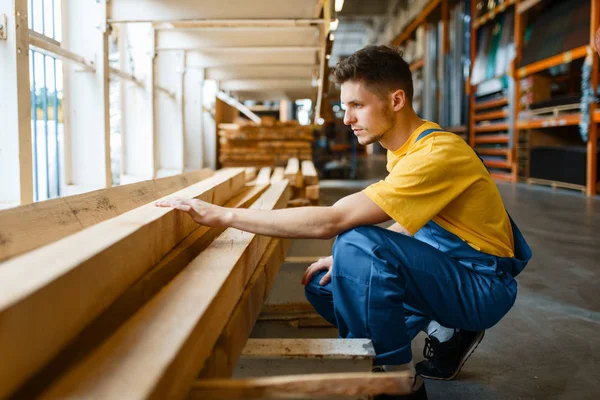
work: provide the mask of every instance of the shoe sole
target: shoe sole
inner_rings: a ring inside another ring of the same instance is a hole
[[[429,376],[421,374],[422,379],[423,378],[435,380],[442,380],[447,381],[455,379],[459,374],[463,366],[478,346],[481,342],[485,334],[485,331],[481,331],[481,333],[474,341],[471,346],[465,354],[461,360],[454,374],[449,377],[437,377]]]

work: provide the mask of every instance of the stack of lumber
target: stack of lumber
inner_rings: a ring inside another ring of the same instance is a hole
[[[223,167],[258,166],[284,166],[290,158],[297,158],[301,160],[312,160],[312,126],[303,126],[294,121],[289,122],[278,122],[271,124],[235,124],[225,123],[219,124],[219,161]]]
[[[289,196],[286,181],[268,185],[246,186],[244,169],[228,169],[214,173],[209,170],[134,184],[15,208],[0,213],[0,373],[0,399],[11,395],[20,398],[182,398],[188,395],[199,373],[208,363],[213,370],[223,369],[226,362],[238,359],[240,345],[220,347],[225,335],[244,344],[290,242],[242,232],[238,230],[201,227],[187,215],[169,208],[154,207],[154,201],[167,195],[197,198],[220,205],[269,209],[285,207]]]
[[[280,182],[287,179],[292,190],[292,194],[287,206],[291,207],[319,205],[319,180],[317,172],[312,161],[308,160],[299,161],[296,157],[289,159],[286,167],[262,167],[258,172],[257,178],[251,183],[259,185]]]

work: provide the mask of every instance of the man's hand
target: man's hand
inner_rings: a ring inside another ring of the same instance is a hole
[[[166,198],[156,202],[155,205],[159,207],[170,207],[188,213],[193,219],[197,223],[205,226],[221,228],[227,227],[228,213],[227,209],[219,206],[196,199]]]
[[[304,274],[301,283],[304,285],[306,285],[311,281],[314,274],[319,271],[324,270],[329,270],[322,278],[319,283],[321,285],[325,285],[330,282],[331,278],[333,260],[332,255],[328,257],[319,259],[318,261],[310,265],[307,269]]]

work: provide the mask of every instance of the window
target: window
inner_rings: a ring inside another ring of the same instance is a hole
[[[61,176],[64,176],[63,165],[63,87],[62,62],[51,56],[46,55],[34,50],[30,50],[30,77],[32,112],[32,136],[34,196],[34,202],[60,196],[61,192]],[[29,0],[29,28],[60,42],[61,38],[61,0]]]

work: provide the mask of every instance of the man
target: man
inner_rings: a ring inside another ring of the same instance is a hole
[[[192,199],[170,199],[157,204],[188,212],[199,224],[218,227],[231,227],[267,236],[294,238],[329,238],[337,236],[332,256],[312,264],[303,277],[307,298],[321,315],[338,328],[341,338],[371,338],[376,352],[374,371],[415,371],[410,346],[412,339],[423,329],[429,334],[426,347],[427,360],[417,365],[418,375],[435,379],[453,379],[482,338],[484,330],[495,324],[512,308],[518,288],[514,278],[525,266],[531,255],[529,248],[505,210],[497,188],[481,160],[461,138],[451,133],[443,132],[437,124],[419,119],[412,107],[413,86],[410,68],[398,52],[385,46],[368,46],[338,64],[332,76],[341,87],[341,101],[346,107],[344,123],[351,126],[359,142],[364,145],[378,141],[388,151],[387,178],[328,207],[312,207],[267,211],[243,209],[228,209]],[[420,376],[416,375],[412,394],[408,396],[381,396],[377,398],[426,398],[425,387]],[[396,221],[388,230],[374,226],[390,220]]]

